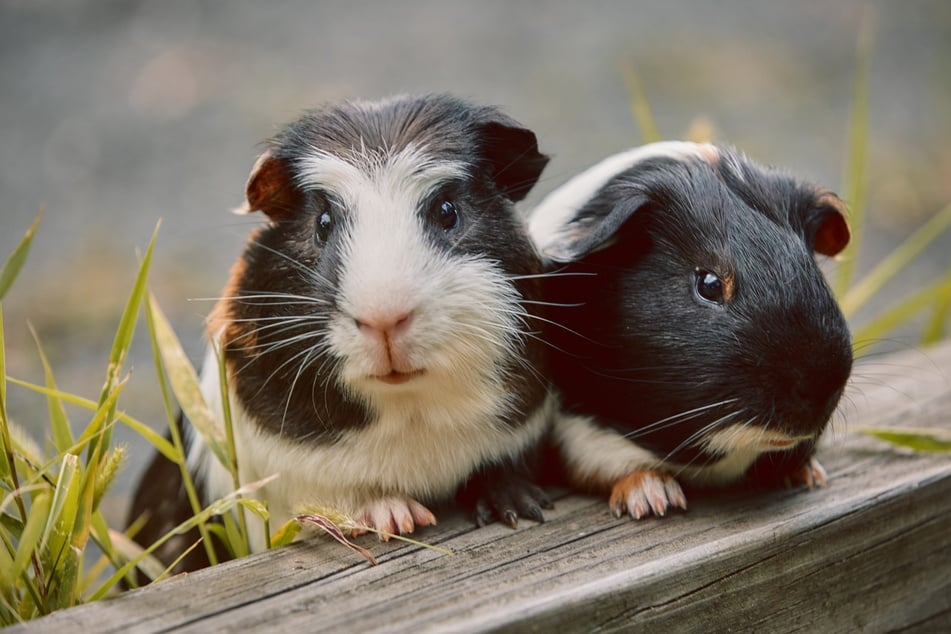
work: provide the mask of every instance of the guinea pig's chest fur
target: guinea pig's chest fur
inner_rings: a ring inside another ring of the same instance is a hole
[[[386,403],[378,414],[351,429],[340,420],[341,432],[331,441],[312,441],[276,434],[259,424],[238,399],[232,398],[232,417],[241,483],[246,485],[276,474],[278,478],[254,495],[267,502],[272,514],[272,525],[282,523],[308,505],[328,507],[350,514],[373,497],[381,495],[406,495],[426,502],[451,496],[460,482],[485,462],[509,456],[516,457],[541,436],[552,414],[553,403],[550,398],[518,427],[503,422],[496,393],[473,385],[473,390],[457,395],[442,393],[438,398]],[[231,477],[196,434],[191,436],[190,467],[199,474],[211,500],[228,494],[234,486]],[[202,390],[215,416],[222,417],[216,355],[209,350],[202,373]]]

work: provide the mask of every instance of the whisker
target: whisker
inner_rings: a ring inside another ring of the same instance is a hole
[[[709,410],[731,404],[737,402],[739,398],[730,398],[722,401],[702,406],[672,415],[644,426],[625,435],[626,438],[632,439],[644,434],[671,426],[683,423],[696,418]]]

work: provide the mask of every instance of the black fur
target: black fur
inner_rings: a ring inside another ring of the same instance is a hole
[[[828,194],[780,173],[757,166],[735,152],[721,150],[719,162],[651,158],[612,178],[576,215],[576,240],[568,246],[573,263],[553,265],[561,275],[546,280],[546,300],[581,307],[550,307],[549,318],[558,325],[546,327],[545,337],[553,344],[552,374],[570,412],[591,415],[667,461],[682,464],[711,464],[722,457],[685,440],[708,424],[752,421],[756,426],[819,437],[841,396],[851,369],[851,343],[847,325],[810,251],[818,227],[830,213]],[[722,303],[706,301],[696,291],[697,270],[712,271],[730,282],[730,297]],[[787,460],[772,452],[755,468],[788,473],[804,465],[815,444],[808,441],[790,452]],[[679,414],[704,407],[693,415],[675,418]]]

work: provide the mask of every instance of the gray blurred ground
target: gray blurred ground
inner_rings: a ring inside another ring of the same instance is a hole
[[[868,197],[871,215],[864,270],[951,198],[951,4],[945,0],[864,3],[856,0],[783,2],[689,1],[650,2],[432,1],[197,2],[169,1],[0,0],[0,258],[10,251],[40,206],[46,213],[28,267],[4,305],[8,370],[13,376],[42,380],[26,321],[31,319],[47,349],[62,388],[94,398],[101,386],[111,338],[136,265],[136,249],[143,249],[158,219],[162,225],[151,281],[193,359],[200,356],[202,320],[212,305],[189,299],[216,296],[253,222],[227,213],[241,200],[245,178],[262,141],[306,107],[326,101],[408,92],[447,91],[501,106],[535,131],[553,161],[525,208],[574,173],[601,158],[639,142],[621,69],[628,62],[636,65],[664,136],[672,138],[709,128],[717,141],[735,144],[755,158],[837,189],[842,183],[857,34],[862,17],[870,9],[877,25],[873,61]],[[120,404],[126,411],[161,428],[164,421],[143,329],[131,360],[133,376]],[[951,239],[945,239],[879,301],[886,302],[946,270]],[[45,401],[11,387],[10,410],[17,419],[41,435]],[[126,490],[146,461],[145,450],[129,432],[118,436],[134,446],[120,490]]]

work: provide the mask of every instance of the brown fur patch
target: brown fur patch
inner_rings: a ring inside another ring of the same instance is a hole
[[[254,326],[235,321],[234,298],[241,295],[241,282],[245,275],[247,264],[246,258],[242,257],[237,259],[231,268],[228,281],[222,291],[221,297],[206,320],[206,333],[210,342],[220,337],[219,343],[224,349],[233,342],[240,340],[240,346],[251,348],[256,345],[256,337],[252,334]],[[249,242],[255,241],[259,231],[255,231],[250,235]]]

